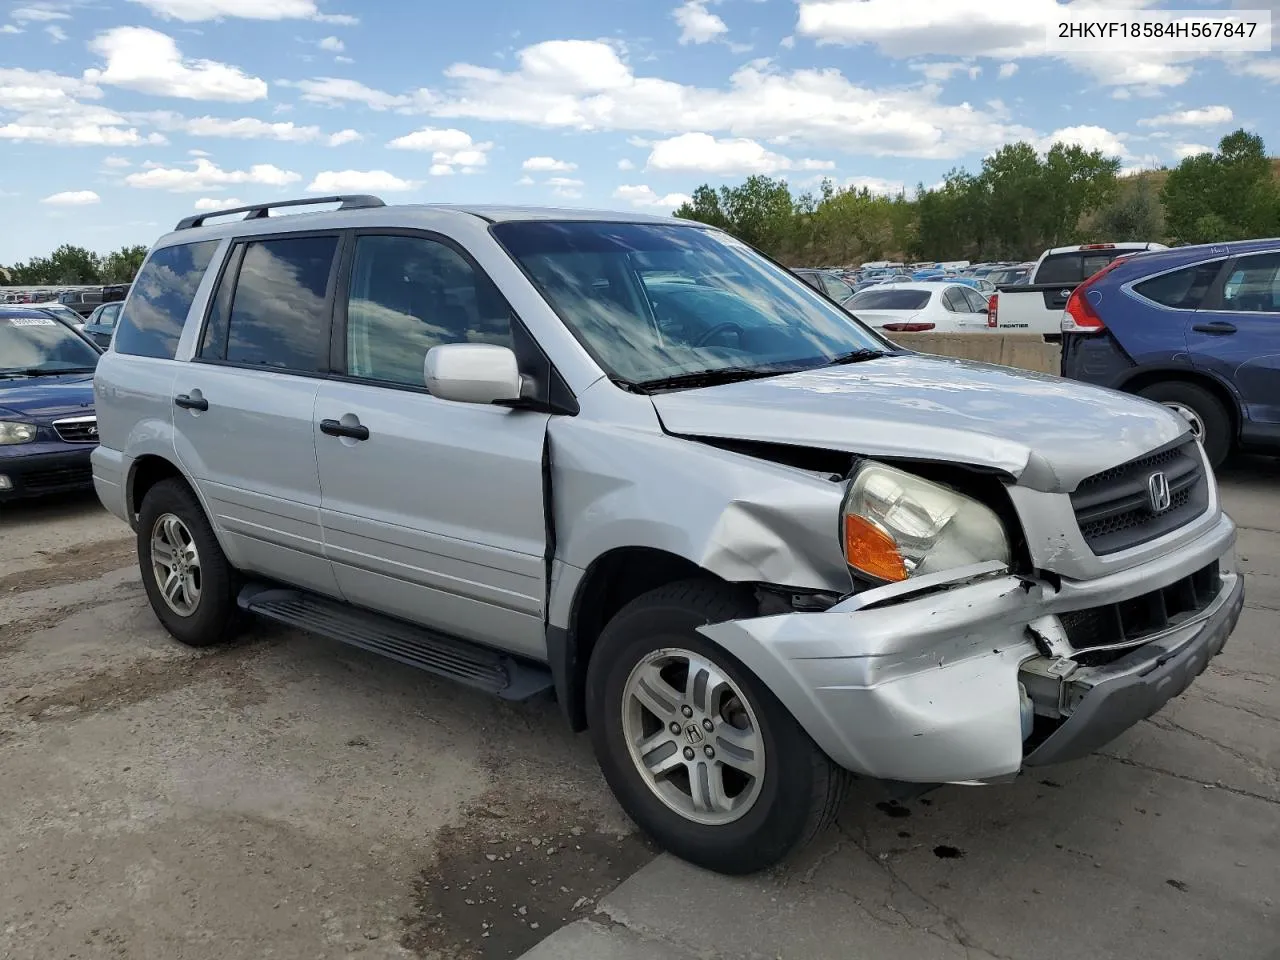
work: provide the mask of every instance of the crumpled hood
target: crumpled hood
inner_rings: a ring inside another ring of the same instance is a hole
[[[656,395],[651,398],[665,429],[674,434],[755,441],[847,451],[873,457],[896,457],[954,462],[1001,470],[1015,477],[1021,485],[1048,492],[1072,491],[1083,478],[1138,457],[1189,432],[1186,423],[1176,414],[1152,402],[1113,391],[1045,375],[958,359],[907,354],[769,378]]]
[[[41,377],[16,380],[0,379],[0,416],[44,422],[67,416],[85,416],[93,414],[93,376],[89,374],[75,374],[64,377]]]

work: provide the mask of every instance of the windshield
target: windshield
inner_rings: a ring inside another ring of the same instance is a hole
[[[768,371],[779,372],[821,366],[858,351],[894,351],[893,347],[790,273],[761,257],[744,244],[720,232],[692,226],[598,222],[519,221],[494,225],[491,230],[582,344],[611,376],[632,386],[694,372]]]
[[[19,373],[31,375],[52,374],[67,372],[92,371],[98,362],[98,352],[63,324],[47,316],[0,316],[0,375]]]
[[[921,310],[927,306],[932,295],[930,291],[924,291],[908,289],[869,289],[855,296],[848,305],[851,310],[866,309],[899,310]]]

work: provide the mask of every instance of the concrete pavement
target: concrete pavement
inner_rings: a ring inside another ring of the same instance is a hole
[[[1225,650],[1187,693],[1096,755],[998,788],[944,788],[911,803],[878,805],[870,789],[852,797],[833,832],[790,865],[753,878],[726,878],[703,872],[668,856],[659,857],[601,900],[596,914],[558,930],[526,955],[524,960],[664,960],[723,958],[794,960],[962,960],[1155,960],[1280,960],[1280,461],[1258,458],[1230,468],[1222,476],[1223,500],[1240,527],[1238,554],[1247,578],[1245,614]]]

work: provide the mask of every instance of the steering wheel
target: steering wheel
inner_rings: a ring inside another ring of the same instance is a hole
[[[703,347],[718,334],[729,330],[733,330],[741,334],[742,330],[740,324],[730,321],[723,321],[715,324],[695,340],[693,344],[694,347]]]

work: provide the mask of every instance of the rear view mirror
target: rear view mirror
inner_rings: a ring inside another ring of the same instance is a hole
[[[433,347],[427,352],[424,364],[425,385],[432,395],[442,399],[466,403],[489,404],[521,400],[522,379],[514,352],[510,348],[491,344],[456,343]]]

